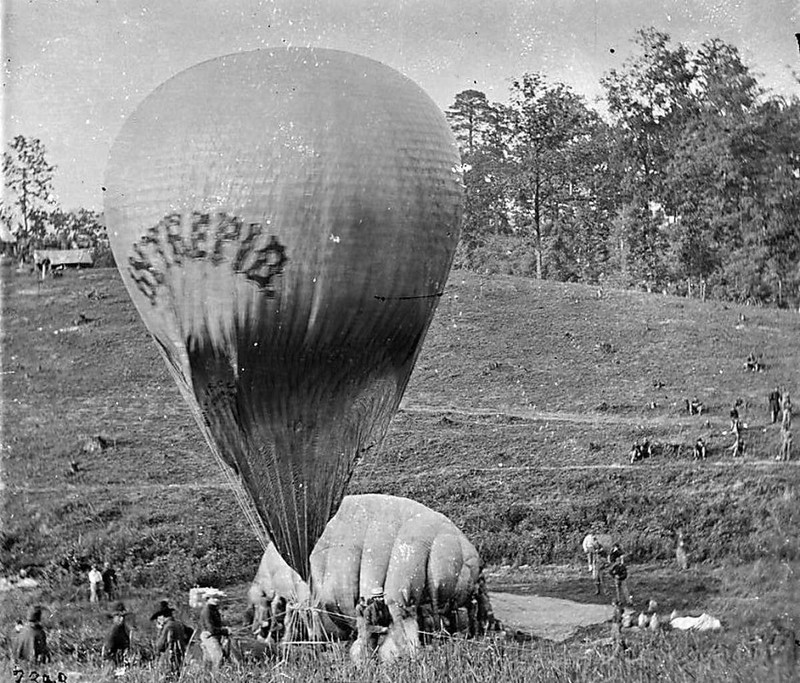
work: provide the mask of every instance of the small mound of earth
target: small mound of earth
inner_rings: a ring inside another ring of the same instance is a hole
[[[609,605],[585,604],[557,598],[491,592],[491,600],[495,616],[507,627],[529,632],[538,637],[560,642],[575,634],[579,628],[608,621],[612,616],[613,608]]]

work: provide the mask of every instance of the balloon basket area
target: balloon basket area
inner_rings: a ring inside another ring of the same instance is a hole
[[[333,640],[328,633],[322,618],[322,612],[307,601],[292,603],[288,606],[284,622],[284,632],[281,642],[282,647],[287,647],[311,645],[321,645],[328,644]]]

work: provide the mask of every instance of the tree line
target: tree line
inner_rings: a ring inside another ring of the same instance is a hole
[[[690,294],[697,292],[725,300],[795,306],[800,302],[800,99],[776,97],[761,88],[735,47],[713,38],[693,51],[654,28],[637,31],[634,55],[601,79],[604,108],[602,115],[565,84],[549,82],[542,74],[528,73],[511,82],[508,103],[490,102],[482,91],[460,91],[446,113],[461,149],[466,193],[466,212],[456,264],[485,272],[503,272],[541,278]]]
[[[9,144],[3,156],[4,195],[0,207],[0,220],[13,239],[2,241],[2,253],[15,257],[22,263],[32,262],[34,249],[46,249],[93,248],[96,252],[96,260],[113,262],[101,213],[83,208],[72,211],[64,211],[55,198],[53,187],[53,178],[56,167],[47,161],[46,149],[41,140],[18,135]]]
[[[527,73],[510,84],[508,103],[490,102],[480,90],[460,91],[446,113],[461,149],[467,203],[456,265],[490,273],[502,272],[540,278],[701,295],[734,301],[797,306],[800,301],[800,99],[773,96],[760,86],[734,46],[712,38],[695,50],[672,42],[667,34],[650,27],[636,33],[634,55],[601,79],[603,115],[564,84],[550,82],[540,73]],[[54,199],[52,184],[54,170],[39,139],[16,136],[2,158],[5,186],[0,218],[17,242],[2,246],[22,260],[30,260],[35,248],[95,247],[110,254],[101,214],[87,209],[64,212]]]

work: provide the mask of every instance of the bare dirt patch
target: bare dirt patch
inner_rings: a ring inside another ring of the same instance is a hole
[[[507,628],[516,629],[531,633],[538,637],[560,642],[565,640],[575,634],[579,628],[602,623],[611,618],[614,609],[609,605],[586,604],[558,598],[495,592],[490,594],[495,614]]]

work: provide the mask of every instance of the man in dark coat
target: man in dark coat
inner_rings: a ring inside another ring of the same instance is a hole
[[[771,420],[774,425],[777,422],[781,407],[781,402],[782,398],[781,393],[777,386],[769,395],[769,407],[771,416]]]
[[[192,629],[174,617],[174,610],[162,601],[162,605],[159,609],[160,614],[156,617],[160,623],[159,633],[155,643],[155,651],[160,657],[160,662],[163,668],[170,672],[178,672],[181,667],[185,654],[193,633]]]
[[[703,438],[698,438],[693,450],[693,460],[705,460],[707,453],[706,447],[702,439]]]
[[[628,574],[627,569],[624,563],[624,556],[615,562],[609,571],[609,575],[615,580],[616,596],[616,602],[623,605],[623,597],[626,604],[631,604],[631,597],[626,582]]]
[[[203,652],[203,662],[209,664],[214,671],[218,670],[225,656],[221,639],[229,634],[228,629],[224,627],[218,604],[222,592],[218,591],[208,595],[200,614],[200,622],[199,627],[201,648]]]
[[[103,659],[108,660],[116,666],[120,666],[124,664],[125,657],[130,649],[130,632],[124,618],[128,613],[123,602],[117,602],[112,611],[108,614],[113,620],[111,627],[107,633],[102,652]]]
[[[15,658],[19,661],[29,662],[35,664],[46,663],[51,659],[46,639],[46,634],[41,622],[41,607],[34,606],[29,608],[26,617],[26,622],[16,635],[13,653]]]
[[[371,597],[364,611],[364,616],[366,629],[368,653],[373,654],[377,649],[380,642],[380,637],[388,632],[388,628],[392,622],[391,615],[388,607],[385,602],[383,588],[374,588],[371,592]]]
[[[110,563],[106,561],[104,564],[102,572],[103,589],[107,600],[110,601],[114,599],[116,595],[117,581],[116,571],[111,567]]]

